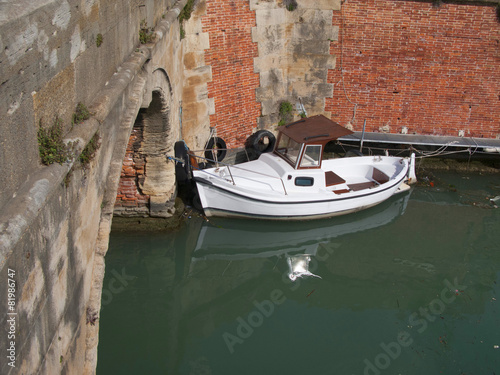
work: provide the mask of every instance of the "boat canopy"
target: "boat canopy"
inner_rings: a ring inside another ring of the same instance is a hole
[[[299,144],[319,144],[324,145],[330,141],[353,133],[352,131],[329,119],[323,115],[317,115],[311,117],[305,118],[278,128],[279,132],[286,135]]]
[[[321,168],[323,150],[326,144],[331,141],[343,136],[354,133],[322,115],[315,116],[303,119],[278,128],[279,131],[278,138],[274,151],[274,153],[286,160],[293,168],[298,169]]]

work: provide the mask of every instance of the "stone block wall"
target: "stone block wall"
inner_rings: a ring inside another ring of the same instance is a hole
[[[254,60],[254,70],[260,74],[260,85],[257,91],[257,99],[262,105],[261,116],[258,120],[259,128],[273,129],[280,120],[279,115],[279,108],[281,103],[287,101],[295,106],[301,100],[308,114],[326,114],[329,118],[329,113],[325,113],[325,99],[332,96],[333,85],[327,81],[328,69],[335,68],[335,55],[330,53],[330,42],[336,40],[338,35],[338,26],[332,24],[333,13],[340,8],[340,0],[322,1],[314,1],[302,0],[297,2],[296,8],[287,8],[287,2],[275,1],[264,2],[258,1],[251,1],[251,8],[255,10],[257,21],[256,26],[252,30],[253,39],[258,45],[259,56]],[[301,111],[295,110],[295,116]]]
[[[207,4],[204,0],[196,2],[190,18],[184,22],[185,38],[183,41],[185,52],[183,61],[185,78],[183,82],[183,93],[182,102],[183,106],[182,125],[182,137],[192,150],[196,150],[203,149],[210,135],[210,116],[215,116],[214,97],[209,96],[208,86],[213,79],[212,73],[213,67],[207,62],[206,53],[210,46],[210,40],[209,33],[203,29],[203,19],[206,15],[207,9]]]
[[[339,41],[331,42],[331,53],[337,55],[337,67],[329,72],[329,82],[335,87],[332,99],[327,99],[326,110],[332,113],[332,118],[345,125],[351,123],[355,130],[361,130],[366,118],[368,131],[380,131],[398,133],[405,128],[409,133],[458,136],[460,130],[467,136],[495,138],[500,136],[500,22],[495,13],[495,2],[441,2],[441,6],[435,6],[429,1],[348,0],[342,7],[342,11],[334,14],[333,23],[341,27]]]
[[[176,194],[174,162],[167,160],[166,156],[174,156],[173,147],[176,141],[184,140],[191,150],[203,149],[210,133],[210,122],[209,115],[214,113],[213,98],[209,98],[207,85],[212,79],[212,69],[205,61],[205,51],[209,46],[207,33],[202,30],[201,18],[206,14],[206,4],[203,0],[194,3],[193,10],[189,18],[182,23],[182,34],[177,30],[169,30],[169,35],[164,38],[166,42],[158,43],[154,48],[159,50],[155,55],[150,67],[153,71],[149,85],[148,94],[132,130],[123,163],[120,181],[115,202],[114,215],[128,217],[171,217],[174,212],[174,199]],[[175,87],[181,90],[179,96],[172,96],[171,90]],[[165,67],[168,75],[160,73]],[[181,60],[177,61],[175,56],[180,56]]]
[[[4,184],[0,192],[0,274],[3,286],[10,277],[15,283],[13,310],[16,314],[12,340],[0,339],[0,350],[4,353],[13,346],[14,360],[0,360],[0,374],[91,374],[95,372],[100,304],[109,231],[120,173],[129,136],[140,109],[155,109],[144,125],[150,141],[161,139],[158,152],[169,152],[180,133],[179,111],[183,84],[183,49],[180,40],[178,16],[186,1],[156,0],[109,2],[97,0],[81,1],[56,0],[42,2],[22,1],[3,3],[0,7],[0,139],[0,166],[5,172]],[[144,189],[155,198],[153,213],[162,214],[170,209],[169,203],[175,195],[174,166],[163,157],[153,162],[153,173],[145,173]],[[41,165],[36,134],[39,126],[50,127],[58,116],[63,122],[64,141],[73,145],[70,158],[62,164]],[[94,134],[99,134],[100,145],[89,164],[81,164],[79,156]],[[90,118],[79,124],[71,124],[77,102],[85,104],[91,112]],[[154,28],[155,41],[145,45],[139,44],[139,30],[143,22]],[[0,324],[8,328],[7,288],[0,288],[0,299],[5,310],[0,311]],[[149,142],[147,156],[154,158],[155,148]]]

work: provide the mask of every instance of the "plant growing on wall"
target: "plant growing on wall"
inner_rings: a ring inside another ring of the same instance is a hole
[[[100,146],[100,137],[97,131],[94,135],[83,150],[79,157],[79,161],[80,161],[83,167],[87,167],[90,162],[92,161],[95,156],[96,152]]]
[[[195,0],[188,0],[185,6],[179,15],[180,29],[180,37],[182,40],[185,36],[185,31],[183,27],[183,23],[185,20],[189,20],[193,11]]]
[[[153,29],[148,27],[146,21],[142,19],[140,26],[139,35],[139,39],[141,44],[146,44],[151,42],[154,41],[154,36]]]
[[[284,4],[286,9],[289,11],[293,11],[297,8],[298,4],[296,0],[284,0],[283,4]]]
[[[293,119],[293,106],[289,101],[285,101],[280,104],[279,110],[279,114],[280,120],[278,124],[280,126],[284,125],[292,121]]]
[[[55,163],[63,164],[65,162],[71,157],[70,145],[66,145],[63,141],[63,130],[62,121],[60,118],[56,118],[53,125],[49,129],[44,129],[40,120],[40,125],[37,136],[40,157],[43,164],[48,165]]]
[[[72,125],[80,124],[81,123],[86,120],[90,118],[91,114],[87,107],[83,104],[84,103],[79,102],[76,108],[75,113],[73,113],[72,120]]]
[[[99,33],[98,35],[97,33],[96,40],[96,46],[99,47],[102,45],[103,41],[103,37],[101,33]]]

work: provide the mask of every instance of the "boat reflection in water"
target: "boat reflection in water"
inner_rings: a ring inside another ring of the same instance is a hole
[[[288,277],[293,281],[302,276],[316,276],[310,270],[311,258],[317,256],[321,245],[326,251],[331,252],[331,248],[337,246],[330,241],[337,237],[379,227],[388,224],[404,213],[412,191],[396,196],[381,204],[371,209],[347,216],[315,221],[291,222],[268,222],[266,226],[262,226],[262,221],[256,220],[244,220],[214,219],[202,225],[193,254],[191,268],[195,267],[197,262],[211,260],[225,260],[229,261],[253,258],[285,257],[289,268]]]
[[[103,285],[113,292],[117,273],[127,275],[127,284],[101,312],[98,374],[215,374],[219,375],[288,374],[439,374],[500,374],[498,368],[500,276],[499,228],[500,212],[486,198],[500,195],[498,176],[479,176],[469,179],[454,175],[436,187],[415,186],[410,196],[395,196],[375,207],[349,215],[313,221],[285,222],[215,218],[208,222],[194,216],[179,230],[171,233],[139,236],[133,233],[114,233],[106,259],[107,272]],[[321,277],[305,277],[290,281],[291,270],[286,260],[293,256],[309,257],[309,263],[301,268]],[[398,345],[411,340],[411,346]],[[452,184],[458,192],[448,189]]]

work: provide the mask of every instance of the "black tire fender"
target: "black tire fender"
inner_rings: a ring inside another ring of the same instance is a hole
[[[275,146],[276,142],[276,138],[273,133],[267,130],[259,130],[250,136],[247,140],[245,145],[247,149],[253,150],[256,155],[259,156],[264,153],[272,152]]]
[[[192,205],[195,209],[199,211],[203,211],[203,208],[199,194],[195,186],[193,197],[192,200]]]
[[[208,141],[205,148],[206,149],[205,154],[205,158],[211,160],[209,161],[215,160],[214,156],[213,151],[217,150],[216,157],[217,161],[222,161],[225,157],[227,153],[226,147],[227,148],[225,141],[222,138],[218,137],[211,137]]]
[[[175,164],[175,168],[176,178],[178,183],[184,183],[188,182],[191,178],[191,171],[188,152],[189,151],[184,141],[179,141],[174,144],[174,151],[176,160]],[[179,162],[182,161],[183,163]]]

